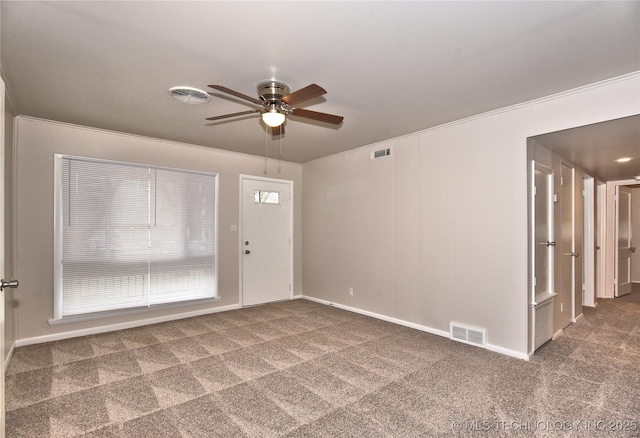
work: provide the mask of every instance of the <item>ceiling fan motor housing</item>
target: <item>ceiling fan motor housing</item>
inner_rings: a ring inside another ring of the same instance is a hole
[[[281,82],[275,81],[267,81],[260,83],[257,87],[258,95],[266,102],[278,102],[281,98],[290,94],[290,87],[286,84]]]

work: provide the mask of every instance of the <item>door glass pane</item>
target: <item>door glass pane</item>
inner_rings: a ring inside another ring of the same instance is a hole
[[[276,191],[254,190],[254,203],[275,204],[280,204],[280,193]]]

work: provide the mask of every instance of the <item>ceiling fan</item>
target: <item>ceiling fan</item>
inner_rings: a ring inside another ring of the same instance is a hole
[[[261,107],[245,111],[206,118],[211,121],[224,119],[239,116],[260,113],[265,124],[271,128],[272,135],[279,135],[284,134],[284,122],[288,116],[299,117],[337,125],[343,121],[343,117],[294,107],[294,105],[325,94],[326,90],[314,83],[292,93],[288,85],[282,82],[272,80],[259,83],[257,89],[259,98],[255,98],[230,89],[220,85],[208,85],[209,87],[247,101]]]

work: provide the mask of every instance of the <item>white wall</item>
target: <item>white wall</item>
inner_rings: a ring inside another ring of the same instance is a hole
[[[303,291],[305,295],[416,324],[436,332],[448,332],[450,321],[486,328],[489,349],[525,358],[529,350],[527,339],[527,137],[640,113],[640,74],[634,74],[395,139],[312,161],[303,165]],[[393,146],[393,157],[369,161],[369,151]],[[349,296],[348,287],[354,287],[354,296]]]
[[[237,305],[239,301],[239,232],[230,230],[230,225],[239,224],[239,174],[264,175],[264,158],[202,147],[40,120],[18,117],[17,122],[17,172],[15,176],[17,207],[16,235],[17,257],[16,275],[20,280],[20,292],[16,296],[16,338],[20,341],[48,340],[47,336],[73,331],[98,328],[111,324],[126,324],[140,319],[169,316],[178,312],[206,311],[219,307]],[[67,154],[219,173],[219,281],[218,290],[222,300],[212,305],[193,305],[171,310],[152,310],[141,315],[131,315],[65,325],[49,326],[48,321],[53,315],[53,255],[54,153]],[[299,294],[301,289],[301,164],[271,161],[268,166],[268,177],[294,180],[294,294]]]

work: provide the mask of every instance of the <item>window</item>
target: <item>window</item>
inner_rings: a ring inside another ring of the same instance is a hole
[[[55,318],[112,310],[215,297],[217,293],[216,246],[217,175],[213,174],[56,155],[57,174],[56,273],[56,289]]]
[[[275,204],[279,204],[280,202],[279,198],[280,193],[272,191],[254,190],[254,203]]]

